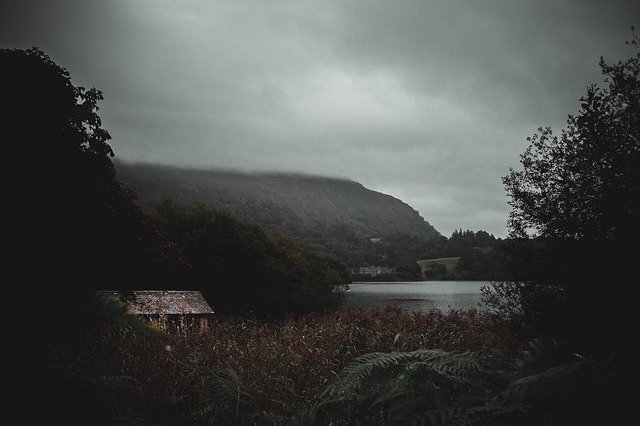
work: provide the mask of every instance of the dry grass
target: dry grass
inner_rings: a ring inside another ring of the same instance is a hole
[[[252,396],[257,412],[277,423],[310,406],[316,401],[321,391],[342,368],[356,357],[369,352],[399,350],[407,351],[423,348],[441,348],[447,350],[472,350],[494,348],[511,351],[519,344],[509,332],[496,324],[489,315],[473,311],[432,312],[411,314],[395,309],[373,312],[335,312],[292,317],[275,322],[256,321],[240,317],[216,317],[205,334],[184,330],[159,336],[139,334],[112,327],[103,330],[100,336],[86,335],[56,350],[54,364],[72,366],[76,370],[92,377],[125,377],[136,385],[133,392],[118,394],[120,388],[109,401],[115,414],[138,417],[148,421],[166,421],[165,416],[182,419],[201,414],[202,401],[210,397],[206,378],[198,373],[203,367],[214,370],[231,369],[236,372]]]

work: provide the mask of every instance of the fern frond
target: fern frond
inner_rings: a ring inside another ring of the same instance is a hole
[[[320,402],[311,408],[291,418],[288,423],[291,425],[302,425],[330,424],[329,418],[330,418],[329,412],[335,411],[335,407],[342,402],[338,399],[328,399]]]
[[[490,357],[478,352],[448,352],[441,350],[419,350],[411,352],[370,353],[357,358],[343,370],[338,380],[326,389],[323,395],[333,397],[347,394],[361,387],[362,383],[377,370],[383,370],[398,366],[404,366],[405,368],[426,367],[446,379],[460,383],[468,383],[467,375],[478,373],[486,373],[491,370]]]
[[[404,387],[400,387],[383,393],[376,398],[371,404],[371,406],[383,405],[387,405],[393,402],[400,400],[404,403],[410,400],[410,397],[413,396],[413,392],[411,390]]]
[[[533,340],[518,359],[508,358],[497,351],[459,352],[447,352],[440,350],[421,350],[410,352],[372,353],[361,356],[348,365],[322,395],[317,412],[322,412],[323,423],[350,424],[354,421],[367,423],[439,425],[506,424],[536,424],[548,422],[558,417],[574,398],[586,389],[596,389],[600,386],[593,361],[586,357],[575,355],[565,343],[546,338]]]
[[[230,369],[214,369],[209,367],[201,366],[197,368],[197,373],[205,382],[205,388],[210,394],[202,399],[199,410],[196,412],[201,416],[208,417],[214,420],[219,417],[240,419],[241,418],[248,419],[254,417],[257,412],[255,400],[251,392],[247,389],[242,380],[234,370]]]
[[[522,353],[519,364],[520,368],[533,368],[541,366],[559,365],[569,363],[575,361],[576,357],[570,349],[567,343],[547,337],[543,337],[529,341],[526,348]]]
[[[580,376],[592,368],[592,363],[589,361],[583,361],[577,363],[550,368],[540,373],[527,376],[516,380],[512,382],[496,397],[501,403],[514,404],[518,404],[527,401],[534,401],[542,399],[557,399],[563,391],[570,387],[575,386],[579,381]]]

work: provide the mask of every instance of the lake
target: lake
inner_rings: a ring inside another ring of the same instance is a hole
[[[490,281],[420,281],[418,282],[407,282],[353,283],[349,285],[349,290],[346,294],[343,309],[348,310],[364,309],[362,310],[381,309],[391,306],[395,306],[405,311],[427,311],[433,309],[437,309],[445,311],[450,308],[457,309],[485,309],[481,304],[481,287],[490,285]]]

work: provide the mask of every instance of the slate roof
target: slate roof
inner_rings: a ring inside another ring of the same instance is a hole
[[[109,299],[124,302],[128,312],[132,314],[149,315],[191,315],[212,314],[214,313],[212,309],[199,291],[157,290],[138,290],[130,292],[130,297],[124,298],[122,294],[116,291],[98,291],[98,295]]]

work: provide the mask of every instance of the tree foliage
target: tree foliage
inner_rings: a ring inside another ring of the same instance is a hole
[[[423,272],[425,278],[430,278],[441,277],[447,274],[447,269],[446,265],[437,262],[433,262],[426,267]]]
[[[600,62],[605,86],[590,85],[580,101],[580,109],[576,115],[569,115],[566,128],[558,136],[549,128],[540,128],[537,134],[528,139],[529,145],[520,158],[522,169],[510,171],[503,179],[512,209],[509,219],[510,237],[509,250],[515,282],[498,284],[486,293],[487,301],[504,314],[539,332],[550,332],[608,352],[621,350],[627,340],[623,326],[629,319],[629,299],[622,294],[628,288],[621,285],[633,274],[630,251],[640,235],[640,56],[638,38],[634,35],[633,46],[634,56],[610,65],[602,58]]]
[[[190,207],[180,206],[168,201],[163,201],[157,207],[157,217],[173,240],[177,242],[192,265],[189,281],[192,287],[201,290],[215,310],[244,313],[251,313],[261,316],[277,316],[288,312],[301,313],[328,309],[337,306],[341,299],[341,287],[346,284],[344,274],[334,262],[322,259],[303,250],[297,242],[287,237],[267,234],[257,225],[243,223],[233,218],[227,213],[213,210],[201,205]]]
[[[170,242],[149,216],[134,204],[135,192],[116,180],[115,171],[111,158],[114,154],[109,144],[110,135],[102,126],[98,104],[103,98],[101,91],[73,85],[68,70],[58,65],[39,49],[33,48],[28,50],[0,49],[0,83],[2,87],[2,110],[8,113],[4,129],[11,160],[22,167],[18,175],[16,196],[11,209],[20,235],[15,240],[16,267],[20,271],[22,291],[43,290],[43,303],[51,305],[54,299],[61,303],[99,288],[166,287],[172,285],[186,265],[175,245]]]
[[[633,241],[638,236],[640,228],[640,113],[640,53],[610,66],[602,58],[600,63],[607,87],[601,88],[595,84],[588,87],[586,95],[581,98],[581,108],[577,115],[569,115],[566,129],[558,136],[548,127],[539,129],[539,133],[528,139],[530,144],[521,158],[522,170],[511,169],[504,182],[512,209],[509,220],[511,236],[517,238],[536,236],[547,238],[566,238],[588,240],[614,240]]]

